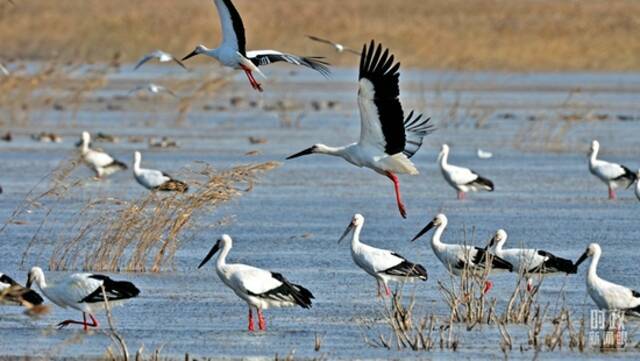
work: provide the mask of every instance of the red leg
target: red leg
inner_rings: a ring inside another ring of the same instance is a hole
[[[266,330],[266,323],[261,309],[258,308],[257,310],[259,322],[259,330],[264,331]]]
[[[65,320],[57,324],[57,329],[61,329],[71,324],[75,324],[82,325],[84,330],[88,330],[88,327],[99,327],[98,322],[90,313],[89,315],[92,321],[92,324],[88,324],[86,320],[86,315],[83,311],[83,321],[67,320]]]
[[[86,313],[83,312],[82,315],[83,313],[83,324],[84,322],[83,327],[84,331],[87,331],[88,329],[87,323],[86,320]]]
[[[391,296],[391,293],[389,287],[388,288],[387,284],[383,283],[384,285],[385,290],[386,294],[387,297]]]
[[[380,286],[380,282],[377,278],[376,280],[377,286],[377,298],[381,298],[382,296]]]
[[[465,196],[465,193],[461,191],[458,191],[457,194],[457,199],[460,200],[464,200]]]
[[[257,90],[261,92],[263,91],[263,90],[260,83],[259,84],[255,78],[254,78],[251,70],[243,65],[241,65],[241,67],[244,71],[253,89]]]
[[[92,314],[89,314],[89,316],[92,322],[92,324],[88,324],[89,328],[90,327],[98,328],[99,326],[99,322],[98,324],[97,318],[96,320]]]
[[[616,198],[616,194],[614,189],[610,187],[609,188],[609,199],[611,200],[615,200]]]
[[[491,281],[487,280],[484,284],[483,294],[487,294],[491,289],[493,287],[493,283]]]
[[[387,171],[386,173],[387,177],[393,181],[396,197],[398,208],[402,217],[406,219],[406,210],[401,198],[399,180],[395,174]]]
[[[253,316],[252,312],[251,307],[249,307],[248,320],[248,331],[253,332],[254,330]]]

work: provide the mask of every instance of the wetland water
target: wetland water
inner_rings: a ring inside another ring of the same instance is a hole
[[[466,228],[469,241],[483,246],[498,227],[509,231],[508,246],[526,245],[548,250],[559,256],[576,259],[590,242],[600,242],[604,251],[598,272],[602,278],[640,289],[637,248],[639,203],[631,191],[620,190],[618,202],[607,201],[606,187],[588,173],[586,153],[593,137],[601,140],[601,158],[640,168],[638,137],[640,133],[640,74],[522,74],[403,72],[401,77],[403,109],[417,109],[432,117],[436,129],[413,159],[422,173],[417,177],[401,176],[401,188],[409,219],[399,217],[390,180],[331,157],[313,156],[284,162],[285,157],[318,142],[341,146],[357,139],[359,130],[354,69],[337,69],[330,81],[308,72],[289,73],[285,68],[270,68],[263,95],[253,92],[240,73],[229,84],[191,110],[185,122],[176,123],[177,99],[128,100],[122,97],[136,84],[168,78],[192,78],[199,74],[152,66],[137,74],[126,70],[109,76],[108,85],[91,93],[73,121],[67,111],[34,108],[28,121],[9,128],[14,134],[13,142],[0,142],[0,219],[6,220],[39,180],[64,159],[71,158],[81,130],[114,134],[124,141],[99,145],[130,164],[133,150],[143,150],[144,166],[175,172],[195,161],[204,161],[220,169],[242,163],[278,160],[284,164],[261,177],[252,191],[199,218],[212,224],[229,215],[231,222],[185,237],[176,256],[174,269],[156,274],[119,274],[142,289],[141,297],[113,310],[117,326],[133,353],[142,344],[148,352],[160,347],[162,356],[190,355],[217,358],[259,357],[268,359],[294,351],[298,357],[338,359],[447,358],[455,359],[502,358],[498,328],[484,325],[467,332],[462,324],[458,331],[458,352],[409,353],[370,347],[364,343],[365,324],[377,320],[382,331],[382,301],[375,299],[375,282],[352,263],[348,242],[336,242],[356,211],[366,217],[362,238],[365,243],[394,250],[428,269],[429,281],[405,288],[416,294],[415,314],[449,315],[435,281],[449,278],[429,246],[430,234],[415,243],[408,242],[438,211],[448,214],[449,226],[442,240],[460,244]],[[246,305],[219,281],[211,264],[198,271],[195,267],[223,231],[235,238],[229,261],[246,263],[281,273],[310,289],[317,298],[309,311],[298,308],[266,310],[268,333],[246,333]],[[56,331],[52,327],[60,320],[80,317],[79,312],[53,307],[52,313],[36,321],[27,320],[18,308],[4,307],[0,309],[0,356],[102,356],[111,340],[100,332],[83,337],[77,327]],[[1,235],[0,270],[24,282],[29,267],[38,264],[46,267],[53,242],[45,240],[39,246],[42,256],[31,256],[21,265],[21,255],[39,225],[39,219],[24,217],[25,224],[11,225]],[[443,179],[434,159],[444,141],[452,147],[449,162],[470,167],[495,182],[495,193],[472,194],[461,203]],[[554,308],[562,298],[578,320],[595,308],[585,289],[586,262],[577,275],[547,278],[539,294],[539,303]],[[101,182],[88,182],[55,212],[72,217],[88,194],[138,199],[146,193],[126,171]],[[495,285],[490,294],[503,308],[513,288],[514,275],[502,274],[491,277]],[[165,135],[177,140],[180,148],[159,150],[126,140],[128,136],[159,137]],[[509,357],[531,359],[533,352],[515,351],[526,342],[527,327],[513,326],[514,349]],[[585,354],[573,353],[565,346],[561,352],[543,353],[544,359],[599,358],[605,355],[591,350]],[[53,130],[64,137],[63,143],[41,143],[30,140],[29,134]],[[638,359],[637,351],[605,354],[611,357]],[[495,153],[488,161],[475,157],[477,147]],[[335,101],[337,105],[314,111],[311,102]],[[266,138],[267,144],[249,144],[248,136]],[[320,353],[313,350],[316,334],[323,339]],[[235,107],[228,104],[233,96],[247,99]],[[86,167],[76,169],[77,176],[92,177]],[[640,322],[628,321],[630,336]],[[57,237],[73,237],[62,226]],[[47,272],[51,283],[58,274]],[[104,314],[96,315],[105,327]],[[256,156],[244,155],[256,149]]]

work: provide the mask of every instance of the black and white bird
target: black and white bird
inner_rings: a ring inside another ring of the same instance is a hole
[[[307,37],[311,40],[322,43],[327,44],[331,46],[335,49],[336,52],[341,53],[346,52],[354,54],[361,57],[361,53],[353,49],[347,47],[342,44],[334,42],[330,40],[325,39],[315,36],[311,35],[307,35]]]
[[[309,290],[299,285],[290,282],[281,274],[242,264],[227,264],[226,258],[232,247],[232,240],[229,235],[223,234],[197,268],[202,267],[221,249],[216,261],[216,273],[224,284],[233,290],[236,295],[247,303],[249,307],[248,320],[248,331],[254,331],[252,307],[256,310],[258,318],[258,325],[260,330],[266,330],[266,323],[263,316],[262,310],[271,307],[284,307],[299,306],[306,309],[311,308],[314,297]]]
[[[358,100],[361,122],[360,138],[358,142],[339,147],[333,147],[322,144],[316,144],[287,158],[291,159],[310,154],[322,154],[340,157],[355,166],[369,168],[393,181],[397,204],[401,215],[406,218],[406,210],[401,198],[397,174],[418,175],[418,170],[410,159],[419,149],[425,136],[432,130],[428,120],[421,115],[414,115],[413,111],[405,118],[399,98],[399,63],[394,63],[394,56],[371,40],[370,46],[364,45],[360,65]]]
[[[431,244],[432,250],[448,271],[453,274],[459,276],[466,270],[473,273],[480,274],[484,273],[487,266],[490,266],[492,272],[501,271],[507,271],[512,272],[513,268],[512,264],[482,248],[473,246],[456,244],[446,244],[441,241],[441,237],[448,223],[447,217],[443,214],[438,214],[435,218],[414,237],[411,241],[415,241],[428,231],[435,227],[436,228],[431,240]],[[485,293],[491,289],[492,283],[488,280],[483,291]]]
[[[81,324],[86,331],[90,327],[98,328],[99,324],[94,316],[95,312],[106,307],[104,300],[106,296],[110,306],[121,305],[125,300],[139,296],[140,291],[135,285],[127,281],[116,281],[104,275],[88,273],[77,273],[69,275],[54,285],[47,285],[43,271],[40,267],[33,267],[28,274],[27,288],[35,283],[43,294],[53,303],[63,308],[69,307],[82,312],[84,321],[65,320],[57,324],[58,328],[62,328],[70,324]],[[87,314],[91,320],[91,324],[87,322]]]
[[[155,50],[143,56],[139,61],[134,68],[135,71],[144,64],[149,61],[153,59],[157,59],[161,63],[173,61],[187,71],[187,69],[184,64],[178,59],[171,54],[160,50]]]
[[[252,87],[258,91],[262,91],[262,87],[254,77],[253,71],[266,78],[258,67],[277,62],[286,62],[291,64],[304,66],[317,71],[326,76],[330,73],[326,63],[320,57],[305,57],[289,54],[274,50],[261,50],[247,51],[244,26],[240,15],[231,0],[214,0],[218,13],[222,29],[223,40],[218,48],[210,49],[203,45],[199,45],[189,54],[182,58],[183,61],[200,54],[214,58],[224,66],[243,70],[246,74]]]
[[[601,248],[597,243],[591,243],[576,263],[577,267],[589,257],[593,257],[587,273],[586,284],[588,293],[596,305],[601,309],[611,311],[620,311],[640,317],[640,293],[627,287],[604,280],[597,275],[597,267],[602,253]]]
[[[149,83],[145,85],[140,85],[129,91],[129,94],[136,93],[143,91],[145,91],[153,95],[158,95],[162,93],[167,93],[173,97],[178,98],[177,94],[167,87],[153,83]]]
[[[589,164],[589,169],[592,174],[598,178],[608,186],[609,195],[609,199],[616,199],[616,194],[615,190],[619,187],[628,188],[638,179],[638,175],[634,173],[624,166],[619,164],[597,159],[600,146],[599,142],[593,139],[590,151]]]
[[[536,274],[541,276],[556,273],[573,274],[577,273],[577,268],[571,260],[558,257],[547,251],[536,249],[518,248],[504,249],[503,247],[508,237],[505,229],[499,229],[492,238],[488,244],[487,249],[497,256],[508,262],[513,266],[513,270],[528,277],[528,281],[527,285],[530,291],[532,286],[529,278]]]
[[[377,296],[381,297],[381,285],[383,286],[387,296],[391,295],[388,285],[388,281],[407,282],[411,282],[417,279],[423,281],[427,281],[427,271],[422,265],[412,263],[397,253],[387,250],[376,248],[362,243],[359,238],[364,222],[364,217],[360,214],[355,214],[351,222],[338,241],[339,244],[349,233],[353,232],[351,244],[351,255],[353,260],[357,266],[376,279],[377,287]]]
[[[97,177],[100,178],[110,175],[118,171],[125,170],[127,169],[127,165],[115,159],[105,152],[91,149],[89,145],[91,141],[90,134],[85,131],[82,133],[81,144],[81,156],[86,165],[95,172]]]
[[[636,173],[637,178],[636,182],[635,193],[639,201],[640,199],[640,170],[638,170],[637,175]],[[0,191],[1,193],[1,188]]]
[[[447,183],[457,191],[457,198],[461,200],[463,199],[466,192],[474,191],[473,192],[482,190],[490,192],[494,190],[493,182],[481,176],[471,169],[452,165],[448,163],[448,157],[450,149],[447,144],[443,144],[441,151],[438,156],[438,160],[442,174]]]
[[[148,189],[154,191],[170,191],[183,193],[188,191],[188,185],[184,182],[175,179],[163,172],[158,170],[141,168],[140,166],[141,162],[141,154],[137,150],[134,154],[134,158],[133,173],[134,177],[139,184]]]
[[[44,302],[41,296],[36,292],[30,288],[24,287],[5,274],[0,273],[0,304],[20,305],[29,308],[40,305]]]

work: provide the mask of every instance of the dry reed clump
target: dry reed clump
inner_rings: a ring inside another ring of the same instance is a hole
[[[66,270],[79,267],[85,270],[102,271],[148,271],[157,272],[170,263],[180,243],[179,236],[196,223],[193,218],[197,213],[214,208],[241,194],[238,184],[247,184],[246,191],[250,191],[256,176],[260,173],[271,170],[279,165],[275,162],[238,166],[227,170],[217,171],[206,165],[193,173],[205,181],[191,181],[193,191],[186,194],[159,194],[153,192],[141,199],[130,201],[111,199],[90,200],[71,223],[71,233],[76,235],[69,239],[63,239],[57,243],[51,255],[49,265],[52,270]]]

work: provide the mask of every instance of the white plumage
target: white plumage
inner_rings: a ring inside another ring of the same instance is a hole
[[[91,149],[89,146],[90,142],[90,134],[86,131],[82,133],[81,152],[82,160],[95,172],[97,177],[102,178],[103,176],[107,176],[121,170],[127,170],[127,165],[115,159],[107,153],[100,151]]]
[[[394,63],[394,56],[390,54],[388,49],[383,50],[382,46],[371,41],[370,47],[364,46],[360,64],[358,99],[361,123],[360,141],[341,147],[331,147],[320,143],[286,158],[290,159],[311,154],[323,154],[337,156],[358,167],[366,167],[393,180],[397,203],[401,215],[406,218],[406,210],[400,196],[399,181],[395,173],[417,175],[418,171],[410,159],[419,149],[425,136],[430,132],[429,118],[425,118],[412,112],[405,118],[399,98],[399,63]]]
[[[187,184],[181,181],[174,179],[166,173],[158,170],[141,168],[140,166],[141,162],[141,154],[137,150],[134,154],[134,162],[133,171],[134,177],[139,184],[150,190],[169,191],[186,192],[188,188]]]
[[[592,257],[591,263],[588,269],[586,280],[587,290],[594,303],[601,309],[613,311],[621,311],[632,314],[640,315],[640,293],[626,287],[604,280],[597,275],[597,268],[602,252],[600,246],[596,243],[591,243],[583,254],[576,263],[576,267],[589,257]]]
[[[206,264],[218,250],[222,249],[216,261],[216,273],[224,284],[233,290],[235,294],[247,303],[249,307],[249,331],[254,331],[252,307],[256,309],[259,320],[259,330],[266,330],[266,324],[263,317],[262,310],[271,307],[288,307],[297,305],[303,308],[310,308],[314,297],[309,290],[299,285],[291,283],[281,274],[242,264],[226,264],[226,258],[232,247],[232,240],[230,236],[223,234],[197,268],[200,268]]]
[[[639,169],[636,175],[637,176],[635,189],[635,193],[639,201],[640,199],[640,171]]]
[[[331,46],[339,53],[348,52],[356,55],[360,57],[361,53],[357,51],[347,47],[342,44],[334,42],[330,40],[325,39],[310,35],[307,35],[308,38],[314,41],[330,45]]]
[[[136,65],[134,69],[135,71],[139,68],[144,64],[149,61],[153,59],[157,59],[161,63],[173,61],[184,69],[187,69],[181,61],[176,58],[171,54],[160,50],[155,50],[143,56]]]
[[[60,307],[65,308],[69,307],[82,312],[84,321],[65,320],[59,323],[57,327],[61,328],[71,324],[82,324],[85,330],[89,327],[98,327],[98,323],[94,316],[95,312],[105,307],[104,299],[105,295],[111,306],[121,304],[124,300],[138,296],[140,291],[130,282],[122,281],[115,281],[108,277],[103,275],[88,273],[76,273],[67,276],[54,285],[48,285],[41,267],[33,267],[29,272],[27,288],[34,282],[43,294],[52,302]],[[92,324],[86,322],[86,313],[91,317]]]
[[[362,243],[359,238],[364,222],[364,217],[360,214],[355,214],[350,224],[341,237],[338,242],[345,238],[351,232],[353,232],[351,247],[351,255],[354,262],[363,270],[376,279],[378,296],[381,296],[380,285],[382,284],[387,295],[391,295],[388,285],[388,281],[411,282],[417,279],[427,281],[427,271],[422,265],[412,263],[397,253],[387,250],[376,248]]]
[[[301,57],[272,50],[258,50],[251,52],[247,52],[244,26],[240,15],[231,0],[214,0],[218,13],[222,29],[223,38],[221,43],[218,48],[210,49],[203,45],[199,45],[189,54],[182,59],[183,61],[200,54],[204,54],[217,60],[224,66],[236,69],[240,69],[244,71],[251,85],[255,90],[262,91],[261,84],[253,77],[253,71],[266,78],[258,67],[261,65],[266,65],[275,62],[282,61],[311,68],[320,72],[324,75],[327,75],[329,71],[326,65],[329,65],[316,57]]]
[[[145,91],[154,95],[157,95],[162,93],[165,92],[172,96],[172,97],[177,98],[177,94],[170,89],[164,86],[158,85],[154,83],[149,83],[145,85],[140,85],[136,87],[129,92],[129,94],[134,93],[136,93],[144,90]]]
[[[633,184],[637,180],[638,176],[626,167],[619,164],[597,159],[600,146],[599,142],[593,139],[590,151],[589,164],[589,171],[608,186],[609,194],[609,199],[615,199],[616,195],[615,190],[619,187],[627,188]]]
[[[477,150],[477,157],[480,159],[489,159],[493,157],[493,155],[491,152],[485,151],[479,148]]]
[[[432,228],[437,227],[431,239],[431,246],[434,253],[449,272],[455,275],[460,276],[466,269],[470,272],[478,274],[484,273],[487,266],[489,257],[486,255],[490,255],[491,265],[491,272],[502,271],[513,271],[513,267],[510,263],[495,255],[491,254],[484,249],[474,246],[454,244],[446,244],[441,241],[441,237],[448,223],[447,217],[443,214],[438,214],[435,218],[414,237],[411,241],[415,241]],[[484,292],[486,293],[492,286],[491,282],[487,281]]]
[[[452,165],[448,163],[448,157],[450,149],[447,144],[443,144],[438,159],[442,175],[448,184],[456,190],[458,199],[463,199],[466,192],[474,191],[473,192],[484,190],[490,192],[494,190],[494,184],[489,180],[482,177],[471,169]]]

